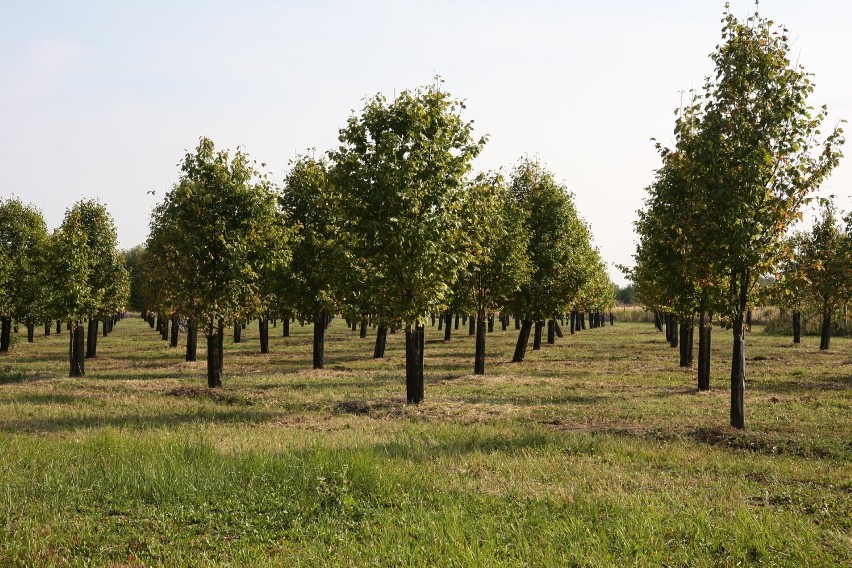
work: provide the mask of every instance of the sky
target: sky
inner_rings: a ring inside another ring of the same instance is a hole
[[[116,222],[120,245],[125,249],[146,241],[150,210],[179,178],[178,161],[206,135],[220,148],[242,147],[281,183],[294,156],[308,152],[323,153],[336,145],[338,129],[376,93],[388,95],[430,83],[440,74],[446,90],[467,102],[463,117],[474,121],[476,134],[490,137],[474,168],[510,170],[521,156],[537,157],[570,189],[615,282],[625,282],[616,264],[630,264],[635,245],[633,222],[660,161],[651,138],[671,145],[675,110],[713,69],[709,57],[720,38],[723,1],[449,1],[150,1],[56,2],[0,0],[0,197],[16,196],[39,207],[51,229],[60,225],[66,209],[81,198],[95,198],[105,204]],[[828,126],[852,115],[852,42],[848,40],[852,2],[763,0],[759,13],[791,29],[792,57],[813,74],[816,88],[810,102],[830,108]],[[852,210],[852,147],[820,192],[835,195],[841,210]],[[743,19],[753,12],[754,2],[733,0],[730,10]]]

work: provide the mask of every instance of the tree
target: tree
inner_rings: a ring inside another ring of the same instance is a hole
[[[470,221],[476,248],[472,255],[473,259],[454,288],[454,295],[465,299],[464,303],[474,307],[476,340],[474,374],[485,374],[486,315],[500,310],[510,302],[512,297],[529,280],[529,264],[527,258],[527,242],[524,235],[523,213],[511,200],[503,178],[499,173],[480,174],[469,188],[469,195],[466,202],[471,210],[467,217]]]
[[[701,149],[697,156],[703,193],[708,210],[714,211],[714,220],[702,245],[719,272],[728,277],[728,286],[722,297],[722,314],[730,319],[733,336],[731,375],[731,426],[744,429],[745,350],[744,321],[757,277],[768,272],[778,259],[782,239],[788,226],[799,218],[801,206],[839,162],[843,140],[841,128],[835,128],[823,139],[819,133],[827,112],[825,107],[815,111],[806,100],[813,90],[811,78],[800,66],[791,64],[789,57],[788,31],[755,14],[742,23],[727,10],[723,19],[722,40],[712,56],[716,70],[706,81],[699,108]]]
[[[222,386],[222,346],[225,323],[240,322],[260,304],[261,275],[276,270],[290,259],[289,244],[291,232],[277,205],[278,196],[264,175],[260,174],[247,154],[238,149],[232,157],[228,151],[216,151],[212,141],[202,137],[194,154],[187,152],[181,165],[181,178],[153,211],[148,247],[149,252],[166,275],[157,294],[168,293],[170,302],[177,313],[201,325],[207,340],[207,375],[209,388]]]
[[[285,182],[285,187],[280,199],[281,207],[299,232],[299,239],[293,244],[291,264],[282,275],[279,293],[286,304],[302,314],[309,314],[314,321],[313,368],[323,369],[324,357],[325,331],[328,317],[340,306],[340,293],[341,283],[347,274],[348,262],[344,245],[346,241],[341,235],[339,214],[341,197],[334,186],[328,182],[327,164],[323,161],[302,156],[294,162]]]
[[[90,320],[90,338],[92,334],[91,322],[108,312],[126,304],[128,289],[123,266],[118,262],[117,237],[114,223],[104,205],[91,200],[81,200],[68,210],[60,227],[53,235],[50,242],[51,282],[53,310],[61,318],[71,322],[72,328],[69,350],[70,376],[84,376],[85,333],[82,322]],[[89,353],[93,354],[95,340],[90,339]],[[98,330],[94,327],[95,337]]]
[[[564,187],[556,182],[552,174],[538,162],[527,158],[521,160],[513,172],[509,191],[513,205],[523,212],[523,218],[517,221],[523,226],[530,267],[530,279],[514,295],[511,306],[514,313],[523,319],[512,362],[523,362],[533,323],[536,323],[536,347],[540,344],[543,321],[564,314],[583,285],[590,277],[594,254],[587,225],[580,220],[572,199]]]
[[[0,199],[0,323],[0,352],[7,352],[10,346],[12,321],[25,322],[28,329],[28,340],[32,340],[34,323],[43,323],[47,316],[45,276],[48,234],[45,222],[40,212],[33,207],[25,204],[17,199],[13,198],[5,200]]]
[[[822,216],[815,224],[811,232],[801,241],[801,261],[804,279],[807,283],[807,291],[819,308],[822,316],[820,350],[829,350],[832,331],[832,317],[847,297],[852,286],[852,243],[836,219],[834,207],[828,202],[822,207]]]
[[[330,154],[333,165],[330,173],[332,182],[346,198],[342,203],[346,236],[353,258],[353,269],[361,273],[356,280],[361,283],[360,297],[372,306],[383,306],[389,316],[400,320],[406,328],[406,390],[409,403],[419,403],[423,398],[423,367],[424,319],[433,306],[444,304],[449,290],[467,263],[470,240],[463,215],[464,184],[473,159],[480,151],[486,140],[472,138],[472,123],[463,121],[459,112],[465,107],[437,84],[412,91],[403,91],[390,103],[380,94],[367,102],[360,115],[352,116],[339,135],[340,146]]]

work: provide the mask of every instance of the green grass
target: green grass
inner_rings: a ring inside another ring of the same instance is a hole
[[[387,359],[372,361],[372,336],[363,341],[336,320],[329,329],[326,370],[310,370],[311,327],[294,325],[289,339],[272,329],[271,355],[259,355],[256,330],[248,328],[240,345],[226,341],[224,389],[206,390],[203,362],[187,363],[140,320],[130,318],[99,342],[97,359],[87,361],[86,379],[67,379],[67,334],[18,343],[0,361],[0,566],[211,566],[374,565],[733,566],[742,564],[836,566],[852,564],[852,338],[835,338],[831,352],[818,353],[816,338],[795,347],[789,339],[755,332],[748,337],[746,433],[727,428],[729,333],[716,329],[711,392],[697,393],[694,371],[677,368],[677,355],[650,324],[626,323],[569,336],[528,356],[522,365],[508,363],[517,333],[496,331],[488,336],[487,376],[471,376],[473,340],[461,328],[447,344],[433,328],[427,328],[425,403],[405,406],[403,334],[389,335]]]

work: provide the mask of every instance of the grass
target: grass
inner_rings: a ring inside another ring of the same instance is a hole
[[[293,326],[291,339],[272,328],[271,355],[260,356],[255,329],[245,330],[243,344],[226,343],[224,389],[206,390],[203,361],[189,364],[140,319],[128,319],[98,344],[98,359],[87,361],[86,379],[67,379],[67,335],[38,338],[33,345],[19,340],[0,362],[0,566],[253,566],[330,565],[731,566],[744,564],[834,566],[852,564],[852,338],[835,338],[831,352],[819,353],[815,338],[795,347],[789,339],[753,332],[748,339],[746,433],[727,428],[729,334],[716,330],[711,392],[697,393],[694,371],[678,369],[676,354],[650,324],[628,323],[577,333],[529,355],[522,365],[508,363],[517,333],[512,330],[488,335],[487,376],[471,376],[473,343],[464,327],[447,343],[427,327],[425,403],[405,406],[403,334],[389,335],[387,358],[372,361],[372,337],[363,341],[336,319],[328,333],[326,370],[310,370],[311,327]]]

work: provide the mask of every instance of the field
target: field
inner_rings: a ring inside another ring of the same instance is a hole
[[[831,352],[817,353],[817,337],[795,347],[789,338],[764,335],[758,326],[748,337],[745,433],[727,428],[729,332],[715,329],[712,391],[698,394],[694,372],[677,368],[677,354],[648,323],[628,323],[577,333],[528,354],[524,364],[509,364],[516,331],[489,333],[486,376],[472,376],[473,342],[464,326],[445,344],[436,330],[427,326],[425,403],[405,406],[403,334],[389,335],[386,360],[371,360],[373,334],[362,340],[336,319],[329,328],[326,370],[310,370],[311,327],[294,325],[290,339],[273,327],[270,355],[260,355],[256,330],[247,328],[239,345],[226,340],[224,389],[206,390],[202,348],[199,363],[188,363],[139,318],[122,321],[98,346],[98,359],[87,361],[86,379],[67,379],[67,334],[18,343],[0,361],[0,566],[406,565],[705,566],[746,564],[836,566],[852,564],[852,338],[835,338]]]

